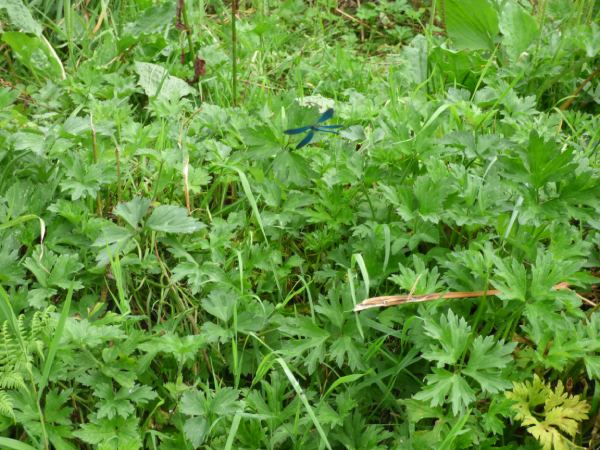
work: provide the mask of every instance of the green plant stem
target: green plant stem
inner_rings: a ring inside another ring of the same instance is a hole
[[[120,150],[118,145],[115,145],[115,159],[116,163],[117,185],[117,203],[121,201],[122,194],[123,190],[122,184],[121,173]]]
[[[192,34],[192,29],[190,25],[187,12],[187,8],[184,0],[182,10],[183,21],[186,29],[185,33],[186,33],[188,43],[189,51],[192,61],[195,59],[195,50],[193,45]]]
[[[90,125],[92,136],[92,155],[94,164],[98,164],[99,158],[97,145],[97,141],[96,130],[93,121],[93,115],[90,111]],[[96,208],[98,216],[102,217],[102,200],[99,192],[96,197]]]
[[[374,207],[369,196],[368,191],[364,183],[360,185],[365,195],[372,217],[373,220],[376,221],[376,215]]]
[[[233,106],[236,106],[237,100],[237,44],[236,21],[236,17],[238,9],[238,0],[232,0],[231,5],[231,29],[232,51],[232,102]]]
[[[71,0],[64,0],[63,7],[64,8],[63,12],[65,24],[66,35],[69,55],[69,61],[72,62],[73,60],[73,40],[72,19]]]
[[[38,391],[36,387],[35,379],[32,371],[30,367],[28,366],[27,370],[30,377],[33,393],[35,398],[35,402],[40,422],[40,426],[45,450],[49,450],[49,441],[43,411],[41,407],[40,399]]]

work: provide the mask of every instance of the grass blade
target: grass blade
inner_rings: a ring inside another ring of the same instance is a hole
[[[46,358],[39,383],[39,391],[41,396],[45,388],[46,388],[50,371],[60,344],[60,340],[62,336],[67,318],[69,314],[73,291],[73,287],[71,286],[68,291],[58,322],[52,341],[48,350],[48,354]]]
[[[358,380],[366,374],[359,373],[357,374],[351,374],[338,378],[328,389],[323,396],[321,400],[323,400],[329,396],[337,387],[343,384],[350,383]]]
[[[358,253],[353,255],[354,260],[356,261],[360,269],[363,280],[365,284],[365,297],[369,298],[370,286],[370,279],[366,265],[362,256],[362,254]]]
[[[515,223],[519,213],[520,206],[522,205],[523,201],[523,196],[519,196],[516,201],[509,223],[503,236],[503,239],[506,240],[510,234],[511,231]]]
[[[382,272],[386,271],[388,265],[391,252],[391,234],[389,226],[386,224],[383,225],[385,245],[384,252],[385,250]]]
[[[238,413],[236,413],[233,419],[232,423],[228,436],[224,449],[225,450],[231,450],[235,436],[241,420],[241,416],[239,411]]]
[[[4,437],[0,437],[0,448],[4,449],[17,450],[37,450],[33,446],[14,439]]]
[[[441,450],[449,450],[454,448],[454,442],[459,435],[471,415],[471,411],[470,410],[465,414],[455,423],[438,448]]]
[[[322,440],[325,444],[327,448],[331,450],[331,446],[324,431],[319,422],[315,414],[306,397],[302,388],[291,371],[289,367],[285,361],[281,358],[277,358],[277,362],[280,364],[284,371],[286,376],[290,382],[297,394],[300,398],[306,409],[309,416],[313,422]]]
[[[350,290],[351,298],[353,302],[354,307],[356,324],[362,339],[364,340],[364,334],[360,320],[356,312],[357,304],[356,293],[354,285],[354,278],[353,273],[351,269],[347,269],[347,273]]]
[[[254,195],[252,191],[248,180],[245,174],[242,170],[235,167],[228,167],[235,170],[238,174],[245,194],[249,202],[256,219],[261,230],[263,236],[268,247],[269,244],[264,228],[262,220]]]
[[[115,253],[114,258],[110,255],[110,261],[111,271],[114,278],[117,290],[117,298],[114,299],[122,315],[125,316],[129,315],[131,313],[131,309],[126,296],[126,291],[124,274],[122,268],[121,262],[117,253]]]

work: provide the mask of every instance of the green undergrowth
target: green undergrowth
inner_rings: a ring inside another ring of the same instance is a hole
[[[543,0],[385,1],[284,0],[98,1],[0,0],[3,63],[0,77],[0,447],[15,449],[413,449],[592,449],[600,443],[600,314],[596,309],[600,238],[600,215],[598,6],[592,1]],[[377,295],[444,293],[495,289],[499,294],[352,312],[358,302]],[[304,135],[285,135],[284,130],[310,125],[329,107],[336,111],[327,125],[343,125],[339,134],[316,132],[310,144],[295,149]]]

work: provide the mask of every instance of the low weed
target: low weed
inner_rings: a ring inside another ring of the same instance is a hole
[[[0,447],[15,449],[63,449],[328,448],[537,449],[596,448],[600,443],[600,314],[597,309],[600,226],[598,6],[589,0],[498,1],[492,0],[386,1],[287,0],[99,1],[0,0],[3,63],[0,77]],[[364,299],[399,294],[410,301],[400,306],[354,311]]]

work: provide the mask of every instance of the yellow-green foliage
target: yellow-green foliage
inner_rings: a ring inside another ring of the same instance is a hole
[[[564,386],[560,380],[553,391],[550,384],[546,384],[535,374],[533,382],[515,383],[513,390],[506,393],[507,397],[515,402],[512,406],[515,416],[540,443],[544,450],[566,450],[577,447],[565,434],[573,438],[577,432],[579,422],[588,418],[587,413],[590,409],[590,405],[585,401],[580,399],[579,395],[570,395],[564,392]]]

